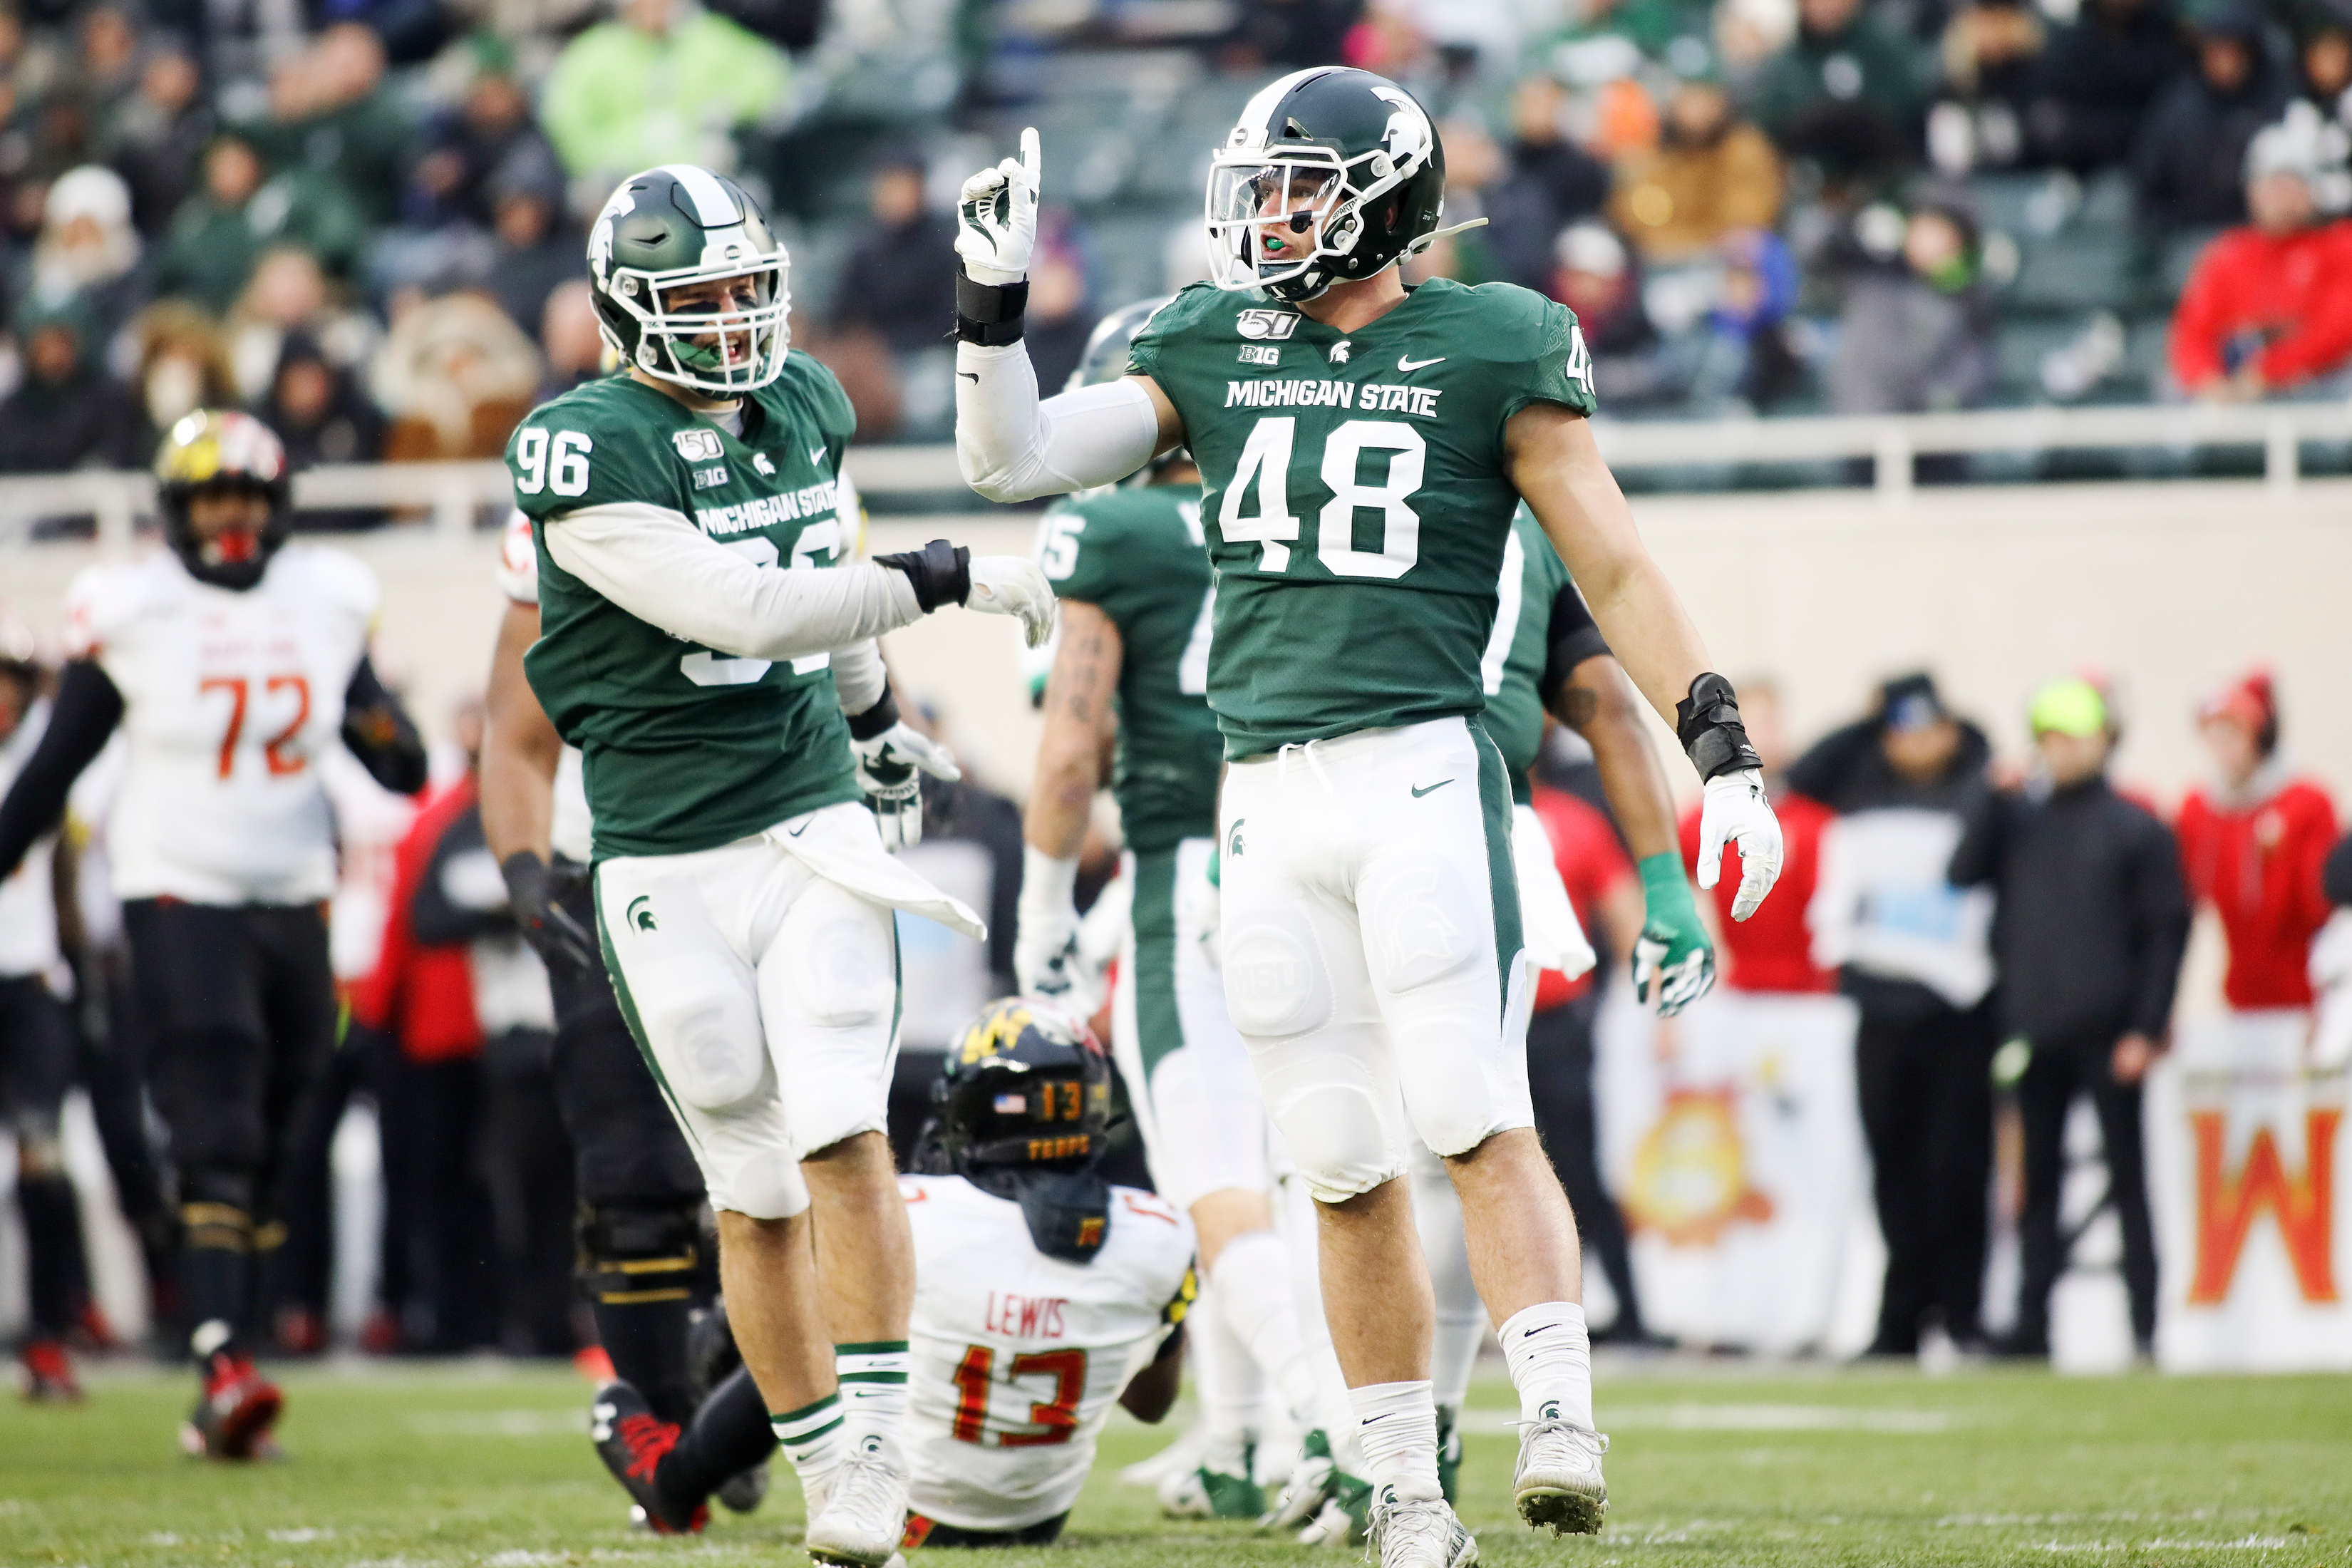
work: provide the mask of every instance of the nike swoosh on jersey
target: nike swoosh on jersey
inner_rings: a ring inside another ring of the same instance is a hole
[[[976,383],[980,379],[976,373],[967,373],[958,372],[957,374],[964,379],[971,380]]]
[[[813,464],[822,466],[829,449],[822,445],[809,449],[809,455]]]
[[[1438,356],[1432,358],[1415,361],[1402,355],[1397,364],[1401,373],[1410,374],[1420,369],[1443,362],[1446,356]]]
[[[1421,798],[1454,782],[1452,777],[1425,787],[1411,787],[1411,795],[1416,799]]]

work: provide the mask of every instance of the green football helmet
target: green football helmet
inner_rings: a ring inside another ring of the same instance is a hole
[[[1416,251],[1434,234],[1443,213],[1444,169],[1442,145],[1427,111],[1402,88],[1372,73],[1347,68],[1312,68],[1280,78],[1252,98],[1224,144],[1213,153],[1205,205],[1213,282],[1226,290],[1258,290],[1291,302],[1315,298],[1335,282],[1370,278]]]
[[[1138,300],[1105,314],[1091,331],[1078,364],[1075,367],[1062,390],[1068,393],[1088,385],[1106,384],[1120,380],[1127,374],[1130,345],[1158,310],[1170,302],[1171,296],[1160,296]]]
[[[600,331],[623,363],[658,379],[719,397],[738,396],[776,380],[789,351],[789,258],[756,202],[731,180],[695,165],[669,163],[624,180],[600,212],[589,237],[587,258]],[[711,302],[676,300],[684,287],[738,279],[750,280],[748,302],[714,311]]]

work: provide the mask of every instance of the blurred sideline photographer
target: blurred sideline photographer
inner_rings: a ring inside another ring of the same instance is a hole
[[[2088,680],[2070,678],[2042,687],[2029,710],[2039,768],[2024,787],[1987,795],[1976,805],[1949,870],[1956,887],[1990,886],[1998,899],[1992,938],[2001,974],[2001,1021],[2032,1052],[2016,1090],[2024,1130],[2023,1273],[2015,1329],[2003,1348],[2024,1357],[2049,1354],[2049,1298],[2066,1260],[2060,1215],[2067,1115],[2077,1095],[2087,1094],[2098,1117],[2113,1205],[2120,1225],[2133,1337],[2143,1356],[2152,1353],[2158,1285],[2142,1150],[2142,1079],[2163,1047],[2191,915],[2173,835],[2149,809],[2116,792],[2105,773],[2119,732],[2103,694]]]

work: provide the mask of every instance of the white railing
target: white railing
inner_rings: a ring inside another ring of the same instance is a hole
[[[1597,421],[1596,436],[1611,465],[1624,469],[1866,458],[1873,460],[1876,495],[1893,504],[1907,500],[1913,489],[1913,459],[1921,454],[2154,449],[2186,451],[2203,447],[2260,447],[2267,487],[2290,491],[2300,480],[2299,447],[2304,442],[2352,442],[2352,401],[2240,405],[2174,405],[2076,408],[2046,407],[1895,416],[1815,416],[1658,422]],[[480,509],[504,506],[512,500],[504,464],[483,461],[320,467],[296,477],[296,505],[303,509],[387,508],[415,514],[444,536],[462,537],[472,530]],[[0,480],[0,542],[17,539],[36,518],[94,514],[101,541],[119,545],[131,540],[137,518],[152,513],[153,482],[143,473],[89,470]],[[877,447],[853,449],[849,469],[861,492],[870,496],[950,493],[963,489],[952,447]]]

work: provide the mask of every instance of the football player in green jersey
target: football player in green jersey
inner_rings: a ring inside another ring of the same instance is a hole
[[[1480,1293],[1497,1323],[1523,1414],[1514,1498],[1528,1522],[1591,1531],[1606,1507],[1572,1216],[1533,1132],[1521,1039],[1527,1006],[1505,767],[1482,727],[1479,674],[1510,517],[1523,498],[1586,592],[1601,629],[1643,695],[1675,727],[1704,783],[1701,885],[1713,887],[1725,842],[1742,849],[1742,919],[1778,875],[1779,835],[1733,694],[1639,533],[1591,434],[1591,358],[1567,310],[1510,285],[1402,284],[1398,264],[1435,237],[1443,206],[1444,155],[1427,112],[1399,86],[1359,70],[1318,67],[1268,84],[1213,155],[1206,210],[1213,280],[1181,291],[1135,342],[1128,379],[1041,402],[1019,335],[1035,225],[1037,143],[967,182],[959,207],[958,447],[966,479],[991,500],[1012,501],[1113,481],[1181,443],[1202,469],[1204,530],[1219,587],[1207,688],[1230,761],[1220,800],[1223,976],[1273,1117],[1318,1200],[1325,1302],[1376,1497],[1370,1518],[1385,1568],[1459,1568],[1476,1550],[1439,1494],[1429,1363],[1433,1309],[1403,1183],[1410,1128],[1446,1160],[1463,1202]]]
[[[837,480],[855,417],[830,374],[788,346],[788,258],[755,203],[732,183],[693,165],[666,165],[624,181],[593,224],[587,256],[601,329],[625,370],[542,405],[520,425],[507,451],[518,502],[535,533],[541,629],[524,670],[550,721],[583,753],[600,942],[625,1017],[693,1150],[720,1227],[722,1279],[737,1339],[809,1500],[808,1550],[823,1562],[880,1568],[898,1546],[906,1504],[906,1462],[895,1435],[905,1401],[913,1254],[883,1127],[899,1015],[894,908],[924,913],[977,936],[978,918],[889,857],[864,795],[882,799],[901,832],[913,769],[952,773],[947,757],[898,721],[874,637],[949,603],[1019,617],[1033,646],[1052,629],[1051,588],[1025,558],[977,558],[940,540],[918,552],[849,563]],[[599,1445],[649,1473],[658,1424],[617,1384],[597,1399]]]
[[[1110,782],[1127,842],[1120,872],[1132,890],[1111,1015],[1113,1052],[1131,1097],[1157,1190],[1192,1214],[1211,1321],[1195,1351],[1211,1444],[1197,1466],[1161,1486],[1162,1507],[1178,1517],[1258,1517],[1265,1503],[1251,1472],[1259,1387],[1272,1383],[1303,1431],[1336,1425],[1319,1412],[1285,1241],[1275,1228],[1268,1128],[1257,1083],[1208,953],[1178,935],[1182,891],[1203,880],[1214,848],[1221,747],[1206,693],[1214,583],[1202,543],[1199,474],[1182,451],[1165,454],[1128,484],[1059,502],[1042,521],[1037,557],[1061,599],[1060,638],[1044,697],[1045,728],[1028,806],[1015,971],[1024,994],[1073,998],[1088,1012],[1073,889],[1106,745],[1116,738]],[[1097,327],[1070,385],[1104,384],[1123,376],[1132,339],[1164,300],[1145,300],[1109,314]],[[1316,1457],[1330,1468],[1328,1437]]]

